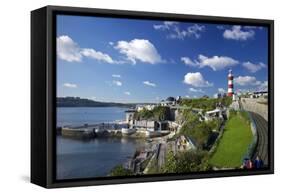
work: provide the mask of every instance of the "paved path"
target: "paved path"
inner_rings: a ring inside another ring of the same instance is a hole
[[[166,145],[167,147],[166,143],[160,143],[159,146],[160,146],[158,155],[157,159],[158,157],[158,167],[160,168],[164,165],[165,161],[166,151]]]
[[[259,114],[252,112],[248,112],[251,114],[252,118],[256,125],[258,138],[257,146],[256,150],[253,155],[253,159],[255,159],[257,155],[258,156],[263,160],[264,164],[264,165],[268,165],[268,124],[266,120],[261,116]]]

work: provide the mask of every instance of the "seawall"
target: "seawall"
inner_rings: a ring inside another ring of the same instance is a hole
[[[262,99],[258,98],[257,99],[247,98],[242,98],[241,100],[241,104],[244,110],[254,112],[260,115],[267,121],[268,121],[268,108],[267,101],[266,99]]]

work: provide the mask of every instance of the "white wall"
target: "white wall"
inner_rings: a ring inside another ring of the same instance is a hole
[[[0,193],[47,193],[55,192],[55,190],[46,190],[34,185],[28,183],[29,179],[29,161],[30,154],[29,150],[30,134],[30,36],[30,11],[48,4],[88,7],[165,12],[211,15],[275,19],[275,49],[276,53],[275,62],[275,75],[281,74],[280,48],[281,20],[280,4],[278,6],[278,0],[251,1],[243,0],[235,0],[231,1],[221,0],[170,0],[168,1],[160,0],[62,0],[1,0],[0,22],[1,20],[0,37],[0,86],[1,90],[0,99],[1,126],[0,147]],[[208,193],[212,191],[225,194],[240,193],[266,193],[270,190],[280,191],[280,151],[281,145],[280,141],[276,141],[275,147],[277,151],[275,154],[276,174],[259,176],[195,180],[165,182],[138,184],[74,188],[59,190],[62,193],[131,193],[148,193],[161,191],[161,193],[173,193],[181,191],[186,193],[197,192]],[[277,120],[275,130],[275,139],[278,140],[281,135],[280,130],[281,124]],[[276,100],[276,121],[281,113],[281,102]],[[280,95],[281,89],[275,91],[275,99],[280,99]],[[281,76],[276,77],[275,83],[281,82]]]

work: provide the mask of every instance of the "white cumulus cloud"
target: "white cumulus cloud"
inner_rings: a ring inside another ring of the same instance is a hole
[[[193,73],[187,73],[184,77],[184,81],[182,81],[186,84],[191,85],[195,87],[208,87],[213,86],[213,83],[211,83],[205,80],[200,72],[197,72]]]
[[[223,34],[223,37],[226,39],[239,40],[244,41],[250,38],[253,38],[255,34],[255,32],[251,29],[242,29],[242,27],[237,25],[234,26],[233,25],[231,29],[226,29]]]
[[[164,62],[154,45],[148,40],[142,39],[134,39],[130,41],[118,41],[115,47],[114,48],[118,50],[121,54],[123,54],[128,58],[126,59],[130,61],[134,64],[136,64],[138,60],[139,61],[146,63],[154,64]]]
[[[81,55],[79,45],[72,40],[69,36],[64,35],[62,36],[57,37],[57,56],[62,60],[64,60],[70,62],[79,62],[81,61],[83,56]]]
[[[155,87],[156,87],[156,84],[152,82],[148,81],[143,81],[143,84],[148,86]]]
[[[89,48],[85,48],[81,50],[81,54],[86,57],[98,60],[99,61],[100,61],[112,64],[116,62],[109,56],[109,55],[93,49]]]
[[[120,86],[122,86],[122,82],[117,80],[114,80],[112,81],[113,85]]]
[[[64,83],[63,86],[69,88],[77,88],[78,87],[77,84],[69,83]]]
[[[189,89],[190,92],[199,93],[204,93],[204,91],[202,89],[190,88]]]
[[[113,64],[114,63],[119,63],[118,61],[114,61],[108,54],[98,51],[92,48],[82,48],[74,41],[68,36],[67,35],[63,35],[58,37],[57,38],[57,55],[59,59],[64,60],[68,62],[81,62],[84,56],[85,57],[90,58],[107,63]]]
[[[228,56],[218,56],[208,57],[201,54],[199,55],[197,60],[192,60],[188,57],[181,57],[181,61],[183,61],[183,63],[189,66],[197,67],[201,68],[205,67],[209,67],[213,69],[215,71],[220,70],[225,68],[234,66],[240,62]]]
[[[180,39],[182,40],[187,37],[193,37],[197,39],[198,39],[201,37],[201,33],[205,30],[205,26],[197,24],[194,24],[189,26],[185,28],[182,28],[178,22],[168,21],[166,21],[161,24],[155,25],[153,25],[153,26],[155,30],[167,31],[168,33],[167,37],[173,39]]]
[[[234,83],[239,85],[242,86],[250,86],[248,85],[253,86],[260,85],[261,83],[261,81],[259,81],[253,76],[239,76],[235,78],[234,79]]]
[[[194,36],[196,38],[200,38],[201,34],[199,33],[205,30],[205,26],[196,24],[193,25],[188,27],[187,30],[187,36]]]
[[[218,92],[221,93],[225,93],[226,92],[224,88],[218,88]]]
[[[117,74],[112,74],[112,77],[115,78],[121,78],[121,75]]]
[[[266,68],[266,65],[265,64],[261,62],[257,64],[252,63],[248,61],[249,62],[244,62],[242,65],[252,73],[254,73],[262,69],[262,68]]]
[[[185,64],[189,66],[193,66],[196,67],[197,65],[197,63],[193,61],[188,57],[181,57],[181,61]]]
[[[125,95],[130,95],[132,94],[128,91],[124,92]]]
[[[153,28],[156,30],[167,30],[173,27],[173,26],[178,24],[178,22],[170,21],[164,21],[163,24],[155,25],[157,24],[153,25]]]

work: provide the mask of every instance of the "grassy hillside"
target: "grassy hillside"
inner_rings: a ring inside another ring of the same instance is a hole
[[[210,160],[210,164],[217,167],[227,167],[231,168],[240,167],[243,157],[247,151],[248,147],[252,141],[253,137],[250,126],[250,122],[248,116],[245,112],[233,112],[230,117],[226,124],[224,133],[221,139],[215,152],[212,156]]]
[[[231,104],[232,100],[232,98],[230,97],[225,97],[223,98],[207,98],[189,99],[181,99],[183,100],[179,103],[183,106],[186,106],[192,108],[196,108],[203,109],[203,111],[208,111],[212,110],[216,108],[216,104],[220,103],[225,106],[227,107]]]

